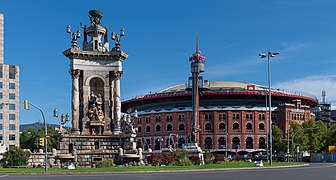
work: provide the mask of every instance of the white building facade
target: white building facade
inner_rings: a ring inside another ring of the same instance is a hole
[[[0,13],[0,150],[13,149],[16,147],[19,147],[20,115],[20,71],[19,66],[4,64],[4,15]]]

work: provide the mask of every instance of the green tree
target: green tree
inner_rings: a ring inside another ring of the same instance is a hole
[[[296,122],[292,122],[290,124],[291,128],[291,132],[290,136],[292,141],[293,139],[294,144],[291,144],[291,147],[295,148],[294,149],[299,146],[302,149],[307,149],[308,145],[307,145],[309,140],[308,136],[305,133],[301,125],[302,124],[300,124]]]
[[[278,152],[285,152],[286,147],[286,143],[287,142],[283,141],[283,135],[282,131],[277,125],[273,124],[272,124],[272,144],[273,150],[276,150]]]
[[[336,145],[336,124],[328,128],[326,133],[325,138],[326,142],[323,148],[323,150],[328,150],[328,146],[331,145]]]
[[[330,139],[329,137],[328,145],[332,145],[336,143],[336,124],[335,124],[332,126],[331,127],[329,130],[330,132]]]
[[[301,124],[294,122],[291,123],[292,132],[291,135],[292,138],[294,134],[294,140],[295,146],[299,146],[303,151],[317,152],[324,147],[325,147],[326,140],[328,135],[328,131],[327,126],[325,123],[321,122],[315,122],[314,120],[310,120],[307,122],[305,122]]]
[[[8,166],[26,166],[28,164],[28,160],[30,155],[30,153],[21,149],[13,149],[15,150],[10,150],[5,152],[3,156],[3,160],[6,164]]]
[[[23,149],[30,149],[28,150],[33,151],[37,149],[38,149],[39,144],[38,135],[38,130],[30,128],[24,131],[20,134],[20,147]]]
[[[307,149],[304,150],[308,150],[311,152],[316,152],[320,150],[321,148],[325,147],[327,131],[327,127],[326,123],[322,122],[323,121],[316,122],[313,120],[311,120],[302,124],[302,127],[306,129],[305,132],[309,140],[307,143]]]
[[[20,136],[20,147],[23,149],[30,149],[32,152],[39,149],[44,149],[44,147],[40,146],[39,143],[39,138],[45,137],[45,132],[44,128],[38,129],[34,129],[30,128],[26,130],[22,132],[22,133]],[[48,151],[50,151],[54,148],[56,148],[58,143],[59,143],[59,136],[58,132],[54,129],[50,127],[48,127],[47,131],[50,136],[50,140],[49,138],[47,142],[48,146],[47,147]]]

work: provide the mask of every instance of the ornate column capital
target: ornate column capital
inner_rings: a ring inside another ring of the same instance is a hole
[[[69,72],[73,79],[78,79],[78,78],[80,74],[80,70],[77,69],[73,70],[75,69],[70,69]]]
[[[113,79],[117,79],[120,80],[121,76],[123,73],[123,71],[113,71],[112,73],[112,77]]]

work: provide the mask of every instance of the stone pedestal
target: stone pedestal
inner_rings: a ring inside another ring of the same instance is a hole
[[[204,165],[203,151],[202,150],[198,145],[197,143],[187,143],[181,148],[184,150],[187,152],[188,152],[188,157],[192,157],[195,156],[200,158],[200,160],[201,164],[199,165]]]

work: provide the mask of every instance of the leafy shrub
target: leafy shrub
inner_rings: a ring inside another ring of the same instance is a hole
[[[6,164],[8,166],[26,166],[28,164],[28,160],[30,155],[30,153],[21,149],[13,149],[15,150],[10,150],[5,152],[3,156],[3,160]]]
[[[163,159],[163,155],[160,153],[153,153],[148,157],[148,161],[151,165],[156,166],[161,165]]]
[[[148,157],[148,161],[151,165],[155,166],[162,165],[167,165],[175,161],[175,159],[172,153],[163,152],[161,153],[153,153]]]
[[[162,155],[162,164],[167,165],[175,161],[175,159],[172,153],[163,152]]]
[[[170,164],[170,165],[175,166],[192,166],[193,164],[189,158],[185,157],[184,158],[180,158],[182,159],[177,160]]]
[[[188,152],[182,149],[178,149],[180,148],[176,149],[173,153],[173,155],[175,159],[175,161],[178,160],[186,158],[188,154]]]
[[[96,165],[96,167],[100,168],[111,167],[115,167],[115,165],[113,159],[104,159],[106,160],[99,161]]]
[[[201,161],[199,157],[197,156],[194,156],[190,157],[191,162],[195,165],[200,165]]]
[[[225,161],[225,159],[224,155],[218,154],[215,156],[215,159],[216,163],[223,163],[221,162]]]
[[[210,164],[214,163],[215,159],[215,158],[212,153],[211,153],[208,151],[207,151],[202,155],[204,156],[204,160],[206,164]]]

